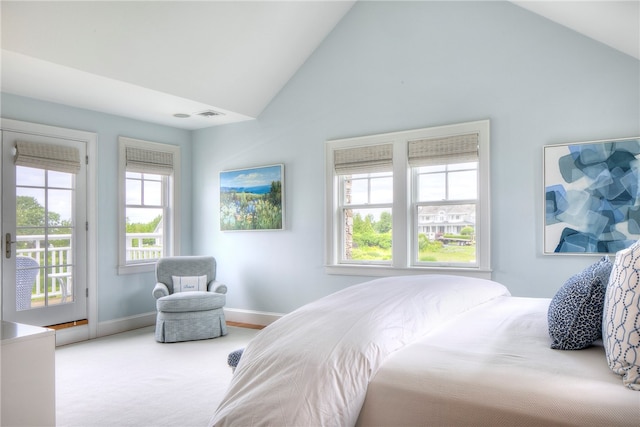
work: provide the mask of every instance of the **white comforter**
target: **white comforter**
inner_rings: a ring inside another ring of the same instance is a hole
[[[461,313],[500,296],[510,294],[505,287],[492,281],[453,276],[432,275],[385,278],[350,287],[309,304],[285,316],[262,331],[246,348],[227,392],[210,422],[211,426],[251,426],[258,425],[281,426],[353,426],[356,422],[370,381],[386,358],[393,352],[403,347]]]

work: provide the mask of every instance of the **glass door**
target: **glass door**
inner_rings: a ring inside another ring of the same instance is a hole
[[[2,207],[3,229],[3,291],[2,300],[4,320],[42,326],[47,326],[87,319],[86,226],[86,166],[84,161],[86,154],[86,143],[67,139],[3,131],[2,135],[3,153]],[[70,155],[72,166],[68,165]]]

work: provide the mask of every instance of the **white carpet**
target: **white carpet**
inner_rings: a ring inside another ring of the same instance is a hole
[[[56,348],[56,425],[62,427],[80,426],[84,427],[101,426],[141,426],[206,426],[225,392],[232,375],[231,369],[227,365],[227,356],[231,351],[244,347],[249,340],[260,331],[230,326],[227,335],[216,339],[167,344],[157,343],[154,339],[154,326],[84,342]],[[34,401],[34,411],[38,407]]]

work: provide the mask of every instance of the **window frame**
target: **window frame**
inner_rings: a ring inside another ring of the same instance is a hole
[[[171,153],[173,157],[173,173],[162,177],[162,188],[163,206],[163,256],[170,256],[179,254],[180,243],[178,230],[180,222],[180,206],[178,202],[180,198],[180,147],[175,145],[148,141],[119,136],[119,198],[118,209],[119,227],[118,234],[119,238],[118,251],[118,274],[130,274],[154,271],[156,262],[155,258],[144,262],[128,263],[126,259],[126,210],[128,205],[126,198],[126,149],[129,147],[152,151]]]
[[[478,121],[366,136],[325,141],[325,271],[329,274],[375,276],[383,276],[421,274],[452,274],[491,279],[490,214],[490,160],[489,156],[490,138],[490,120]],[[408,145],[410,140],[445,137],[470,133],[478,133],[478,193],[476,217],[476,242],[477,262],[474,266],[444,265],[430,266],[417,262],[417,197],[413,171],[408,162]],[[393,199],[392,208],[393,236],[392,263],[388,265],[365,263],[341,262],[342,241],[342,214],[340,177],[334,171],[334,152],[341,149],[370,146],[382,144],[393,144]]]

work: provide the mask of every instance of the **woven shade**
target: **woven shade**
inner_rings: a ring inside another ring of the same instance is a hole
[[[339,175],[347,175],[364,173],[385,172],[393,171],[393,165],[392,161],[393,155],[393,144],[385,144],[383,145],[376,145],[335,150],[334,153],[334,164],[335,172]]]
[[[468,134],[434,138],[409,141],[408,148],[409,165],[412,167],[470,162],[478,160],[478,134]]]
[[[79,151],[77,148],[52,144],[38,143],[23,141],[16,141],[16,153],[14,161],[17,166],[21,166],[77,174],[81,168]]]
[[[126,169],[128,172],[147,173],[162,175],[171,175],[173,172],[173,153],[159,151],[142,149],[134,147],[126,147]]]

